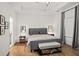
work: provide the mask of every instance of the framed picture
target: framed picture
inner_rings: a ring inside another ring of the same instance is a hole
[[[5,33],[5,17],[1,15],[0,16],[0,35],[4,35]]]
[[[4,24],[5,22],[5,29],[8,29],[9,27],[9,22],[5,21]]]
[[[4,26],[0,26],[0,35],[4,35],[5,33],[5,31]]]
[[[0,24],[4,25],[5,21],[5,17],[1,15],[0,16]]]

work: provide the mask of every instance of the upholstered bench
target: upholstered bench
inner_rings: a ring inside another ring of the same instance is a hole
[[[61,48],[61,44],[57,42],[48,42],[44,43],[39,43],[39,47],[40,51],[41,54],[43,50],[47,50],[51,49],[52,50],[56,50],[54,49],[61,50],[58,48]]]

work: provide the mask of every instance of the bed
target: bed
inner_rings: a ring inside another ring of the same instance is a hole
[[[57,38],[54,36],[47,34],[47,28],[29,28],[29,33],[28,44],[27,42],[28,47],[32,50],[38,50],[39,49],[38,45],[39,43],[50,42],[57,42],[61,43],[61,39],[59,38]]]

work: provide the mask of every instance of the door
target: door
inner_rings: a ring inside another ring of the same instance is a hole
[[[14,18],[10,17],[10,48],[13,44],[13,19]]]
[[[71,9],[65,12],[64,15],[65,13],[64,22],[64,26],[65,36],[64,34],[65,42],[66,44],[72,46],[73,44],[73,39],[74,33],[74,29],[75,17],[75,8]]]

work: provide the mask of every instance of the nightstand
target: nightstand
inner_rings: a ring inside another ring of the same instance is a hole
[[[49,34],[53,36],[55,35],[53,34]]]
[[[19,39],[20,39],[20,43],[26,43],[27,41],[27,40],[26,36],[20,36]]]

